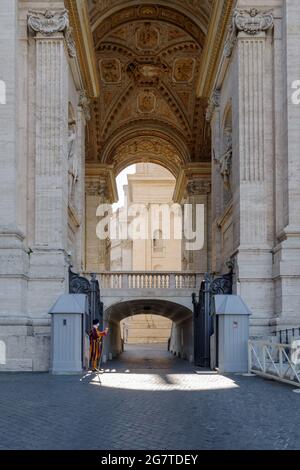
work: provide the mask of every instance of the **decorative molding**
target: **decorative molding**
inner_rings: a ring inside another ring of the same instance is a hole
[[[74,40],[72,32],[74,30],[70,27],[66,30],[65,35],[65,39],[69,56],[71,58],[76,58],[77,55],[76,48],[75,40]]]
[[[195,16],[188,15],[188,11],[184,13],[173,8],[168,6],[162,5],[158,8],[150,6],[142,7],[140,5],[124,6],[114,10],[104,18],[100,14],[96,17],[92,18],[92,30],[96,39],[95,43],[96,49],[99,42],[112,31],[128,22],[128,19],[145,21],[144,26],[148,24],[148,30],[140,39],[137,35],[137,45],[142,47],[143,50],[152,51],[158,46],[159,36],[159,31],[155,32],[152,28],[151,22],[160,20],[187,30],[190,35],[196,40],[198,44],[202,46],[205,42],[205,33],[197,23]],[[149,16],[149,9],[153,10]],[[75,0],[66,0],[69,2]],[[216,3],[222,3],[218,1]]]
[[[224,47],[223,54],[225,58],[230,59],[237,40],[236,31],[234,27],[233,22],[229,30],[229,31]]]
[[[85,186],[85,191],[87,195],[92,196],[98,196],[104,199],[107,199],[107,188],[106,181],[104,180],[91,180],[87,179]]]
[[[215,77],[217,73],[220,57],[222,57],[224,46],[230,23],[235,2],[235,0],[228,0],[220,1],[216,0],[213,5],[213,9],[204,49],[203,51],[199,73],[199,80],[197,88],[197,96],[201,97],[209,97],[214,86]]]
[[[156,103],[156,96],[152,91],[148,90],[140,91],[137,97],[137,108],[139,112],[143,114],[147,113],[151,113],[155,111]]]
[[[194,77],[195,63],[195,58],[191,57],[177,57],[179,58],[175,58],[173,65],[173,76],[172,78],[174,82],[181,83],[185,83],[190,82],[192,81]]]
[[[118,193],[115,176],[112,166],[108,165],[94,164],[86,164],[86,194],[105,195],[108,203],[114,203],[118,201]],[[105,188],[105,194],[99,187],[100,182],[102,186],[102,189]]]
[[[158,48],[160,40],[160,34],[158,30],[156,28],[152,27],[151,23],[145,23],[144,25],[137,29],[136,34],[136,47],[141,50],[146,51],[152,51]]]
[[[173,201],[180,204],[182,201],[188,185],[191,182],[197,181],[203,184],[202,188],[197,188],[202,191],[201,194],[206,194],[210,192],[211,178],[211,162],[199,162],[197,163],[191,163],[181,168],[180,172],[176,180],[176,185],[174,191],[173,197]]]
[[[211,192],[211,185],[210,181],[196,180],[191,180],[193,181],[189,181],[187,185],[186,190],[188,196],[195,196],[199,195],[208,194]]]
[[[72,34],[76,46],[78,62],[82,76],[83,86],[87,91],[88,96],[95,98],[99,96],[100,91],[99,86],[99,79],[96,62],[92,35],[89,22],[89,17],[87,9],[87,2],[76,0],[63,0],[68,11],[70,26],[72,29]]]
[[[210,122],[213,116],[215,109],[219,107],[220,105],[220,99],[221,93],[219,89],[215,89],[217,90],[214,90],[209,100],[209,104],[208,107],[206,111],[206,119],[209,123]]]
[[[237,9],[234,11],[233,18],[234,27],[237,32],[243,32],[250,36],[254,36],[269,29],[273,28],[274,22],[274,18],[272,12],[268,11],[262,11],[255,8],[252,8],[248,10],[241,10]]]
[[[107,84],[113,84],[118,83],[122,80],[121,64],[120,60],[115,58],[105,58],[100,60],[99,65],[100,72],[102,80]]]
[[[113,162],[114,167],[117,173],[131,164],[143,161],[144,162],[149,162],[164,166],[166,168],[176,177],[178,174],[178,170],[185,163],[183,155],[171,141],[167,141],[157,135],[147,136],[149,135],[139,135],[139,136],[125,141],[114,147]]]
[[[36,33],[39,33],[45,36],[51,36],[59,32],[64,33],[68,30],[69,26],[69,21],[68,12],[65,8],[64,10],[54,11],[49,10],[43,11],[38,11],[30,10],[28,13],[28,25],[31,30]]]
[[[52,11],[53,10],[39,11],[29,10],[28,15],[28,25],[29,29],[35,33],[41,34],[46,37],[51,37],[58,33],[63,33],[65,38],[67,48],[70,58],[75,58],[77,54],[76,51],[76,45],[72,33],[73,29],[69,25],[69,17],[68,12],[65,8],[64,10]]]
[[[86,90],[81,90],[80,92],[78,106],[82,108],[86,121],[88,121],[91,119],[90,106],[90,100],[87,94]]]

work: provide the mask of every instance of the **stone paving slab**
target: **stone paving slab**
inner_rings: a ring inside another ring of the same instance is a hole
[[[89,373],[84,376],[53,376],[49,374],[16,373],[0,373],[0,449],[117,449],[152,450],[229,449],[300,449],[300,432],[299,421],[300,395],[293,393],[293,387],[255,377],[245,377],[238,375],[225,376],[202,370],[196,373],[193,366],[162,351],[131,350],[122,355],[120,360],[109,362],[106,366],[106,371],[98,376]]]

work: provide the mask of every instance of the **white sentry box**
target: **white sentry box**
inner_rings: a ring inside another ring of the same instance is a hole
[[[85,315],[88,314],[88,302],[86,294],[62,294],[51,308],[48,313],[52,315],[51,348],[51,360],[50,371],[54,374],[77,374],[82,373],[83,368],[85,341]]]
[[[215,295],[213,302],[214,330],[216,345],[216,364],[220,372],[241,372],[243,373],[248,371],[248,351],[249,329],[249,317],[252,313],[239,295]]]

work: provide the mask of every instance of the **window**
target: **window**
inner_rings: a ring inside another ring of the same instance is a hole
[[[153,251],[156,253],[162,253],[164,248],[163,240],[162,236],[162,232],[161,230],[157,230],[154,232],[153,241]]]

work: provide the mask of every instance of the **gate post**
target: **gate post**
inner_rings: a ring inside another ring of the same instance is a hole
[[[203,367],[210,367],[210,346],[211,324],[210,311],[211,295],[210,290],[211,282],[211,278],[209,274],[205,272],[204,281],[204,301],[203,336],[203,343],[204,341],[203,348]]]

